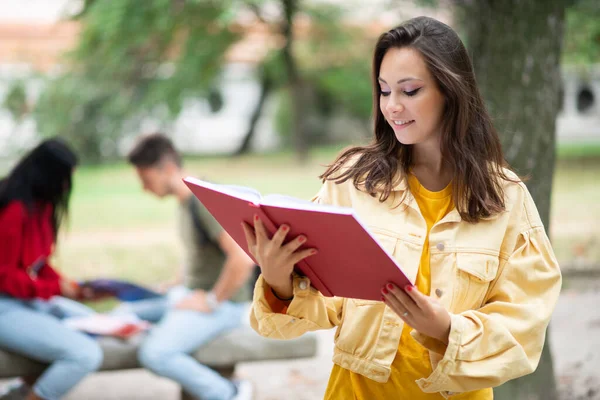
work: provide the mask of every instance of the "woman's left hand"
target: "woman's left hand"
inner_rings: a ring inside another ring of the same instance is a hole
[[[404,289],[400,289],[395,285],[391,283],[382,289],[382,301],[400,316],[404,322],[419,332],[427,336],[437,339],[446,344],[448,343],[448,337],[450,332],[451,322],[450,314],[437,299],[423,294],[414,286],[408,286]]]

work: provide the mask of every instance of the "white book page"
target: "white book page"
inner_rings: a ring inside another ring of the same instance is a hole
[[[277,194],[270,194],[263,197],[260,204],[264,205],[311,211],[320,211],[339,214],[347,214],[345,215],[353,214],[353,210],[350,208],[316,203],[309,201],[289,196]]]
[[[190,177],[185,180],[202,187],[203,187],[236,197],[256,204],[302,210],[317,211],[339,214],[350,215],[354,213],[351,208],[322,204],[314,203],[310,201],[290,196],[278,194],[270,194],[263,197],[257,190],[249,187],[233,185],[217,184]]]
[[[190,177],[185,179],[190,182],[199,186],[203,187],[236,197],[256,204],[260,204],[261,194],[256,190],[248,187],[232,185],[217,184]]]
[[[88,316],[64,318],[62,321],[65,325],[71,329],[78,330],[95,334],[106,335],[110,335],[127,326],[128,325],[133,324],[143,329],[147,328],[151,324],[141,320],[132,314],[119,315],[93,314]]]

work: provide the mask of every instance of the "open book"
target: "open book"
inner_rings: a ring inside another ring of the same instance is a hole
[[[102,314],[91,314],[91,315],[71,317],[63,319],[63,323],[70,328],[76,330],[85,332],[91,335],[102,336],[112,336],[124,339],[134,336],[143,331],[147,330],[150,326],[149,322],[141,320],[133,315],[129,316]]]
[[[290,228],[287,238],[291,239],[301,234],[307,236],[307,241],[302,248],[317,248],[318,253],[303,260],[296,265],[297,272],[308,277],[314,287],[326,296],[335,296],[371,300],[381,300],[381,290],[387,283],[392,282],[401,287],[411,284],[395,261],[380,245],[361,222],[352,209],[314,203],[282,195],[261,196],[259,192],[247,187],[220,185],[189,177],[183,180],[193,193],[236,242],[251,257],[241,223],[243,220],[253,227],[253,215],[258,214],[270,234],[274,234],[280,225],[287,224]]]

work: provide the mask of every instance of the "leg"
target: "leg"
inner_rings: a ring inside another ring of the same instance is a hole
[[[231,382],[213,370],[199,363],[189,354],[211,340],[224,331],[231,329],[239,325],[244,306],[231,303],[225,303],[215,312],[208,314],[184,310],[170,310],[165,317],[150,333],[141,346],[139,352],[139,359],[141,365],[162,376],[172,379],[180,384],[186,392],[195,397],[205,400],[226,400],[233,397],[235,390]]]
[[[97,342],[85,335],[67,328],[55,317],[34,310],[18,302],[11,307],[0,312],[0,347],[39,361],[51,364],[37,380],[33,388],[34,394],[40,398],[48,400],[59,399],[87,375],[100,367],[102,360],[102,352]]]
[[[60,319],[72,317],[79,317],[97,314],[94,310],[87,306],[79,302],[60,296],[55,296],[46,301],[37,299],[29,302],[29,306],[40,312],[53,315]]]

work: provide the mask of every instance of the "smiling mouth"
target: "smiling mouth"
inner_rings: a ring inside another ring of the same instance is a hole
[[[392,120],[392,126],[396,129],[400,129],[404,128],[408,126],[414,122],[414,120]]]

